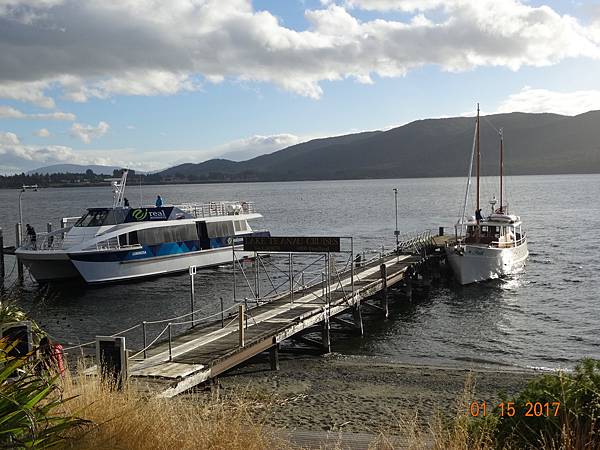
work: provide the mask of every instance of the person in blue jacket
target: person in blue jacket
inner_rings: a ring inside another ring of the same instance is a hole
[[[157,195],[156,201],[155,204],[156,207],[162,207],[163,203],[163,201],[160,195]]]

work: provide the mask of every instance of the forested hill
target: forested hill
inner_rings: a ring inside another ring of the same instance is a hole
[[[197,164],[183,164],[158,173],[161,179],[176,181],[268,181],[370,178],[465,176],[473,141],[474,117],[451,118],[419,120],[384,132],[369,132],[315,140],[292,146],[276,152],[240,162],[216,159]],[[600,173],[600,111],[592,111],[573,117],[554,114],[511,113],[483,116],[481,122],[481,144],[483,174],[497,174],[499,139],[496,129],[504,128],[505,166],[507,174]]]

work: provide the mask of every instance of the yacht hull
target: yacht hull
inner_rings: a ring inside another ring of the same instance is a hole
[[[141,259],[118,261],[107,261],[89,260],[92,255],[78,254],[70,254],[71,261],[86,282],[90,284],[122,281],[145,277],[165,275],[179,272],[188,271],[190,266],[195,266],[199,268],[228,264],[232,263],[233,252],[230,246],[221,248]],[[237,259],[253,256],[254,252],[243,252],[241,246],[236,246],[236,255]]]
[[[462,285],[501,277],[516,273],[523,269],[526,260],[529,255],[526,241],[515,247],[505,248],[487,247],[476,245],[466,245],[451,247],[447,247],[446,252],[447,258],[457,281]]]

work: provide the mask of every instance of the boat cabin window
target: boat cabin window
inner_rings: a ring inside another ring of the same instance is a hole
[[[233,221],[235,231],[238,232],[246,231],[248,228],[247,221],[243,220],[235,220],[237,221]]]
[[[235,234],[234,228],[233,221],[224,221],[220,222],[207,222],[206,224],[208,236],[210,238],[225,237],[234,236]]]
[[[134,232],[125,233],[118,236],[120,246],[137,245],[139,244],[138,235],[137,236],[137,231],[132,231]]]
[[[189,241],[194,241],[198,240],[198,235],[195,224],[191,224],[187,225],[173,225],[166,227],[160,227],[143,229],[137,231],[137,236],[141,245],[154,245],[164,243],[180,242]]]
[[[125,215],[122,209],[91,209],[75,223],[74,227],[96,227],[110,225],[114,225],[125,222]]]

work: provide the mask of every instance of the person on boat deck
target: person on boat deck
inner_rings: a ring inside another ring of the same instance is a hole
[[[35,248],[37,239],[37,235],[34,228],[30,224],[26,224],[26,232],[29,239],[34,248]]]
[[[129,208],[130,206],[129,201],[126,197],[125,199],[124,197],[123,202],[124,207],[125,207]]]
[[[477,222],[478,222],[484,219],[481,213],[482,210],[481,209],[477,209],[475,212],[475,217]]]
[[[157,195],[157,198],[155,204],[156,207],[162,207],[163,203],[163,201],[160,195]]]

